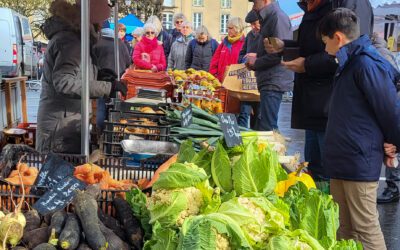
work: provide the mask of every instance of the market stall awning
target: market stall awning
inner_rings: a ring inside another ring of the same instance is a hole
[[[125,25],[127,30],[126,32],[127,34],[131,34],[137,27],[143,27],[144,24],[134,15],[132,14],[130,14],[125,17],[119,20],[119,23],[121,23]],[[110,23],[110,28],[114,29],[114,23]]]
[[[304,13],[300,8],[298,5],[298,0],[280,0],[279,3],[280,6],[285,13],[289,16],[294,30],[297,29],[301,22]]]

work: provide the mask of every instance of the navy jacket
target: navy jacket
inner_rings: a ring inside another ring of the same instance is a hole
[[[278,2],[273,2],[260,11],[260,19],[261,27],[260,36],[261,36],[257,50],[257,59],[254,66],[259,91],[263,90],[270,91],[281,91],[279,92],[291,91],[293,87],[294,73],[281,65],[281,54],[270,54],[265,51],[263,42],[264,38],[271,37],[276,37],[282,40],[289,40],[293,39],[293,33],[291,30],[291,23],[289,18],[279,6]]]
[[[189,44],[186,54],[185,63],[186,69],[192,68],[196,70],[200,70],[209,71],[210,65],[211,60],[219,44],[218,43],[215,39],[212,39],[203,44],[199,44],[197,40],[198,39],[193,39]]]
[[[325,140],[325,149],[323,162],[325,171],[330,178],[355,181],[378,181],[384,157],[383,145],[385,141],[400,147],[400,102],[397,95],[394,83],[399,76],[399,72],[387,61],[386,61],[372,45],[369,36],[365,35],[340,49],[337,55],[339,66],[334,79],[334,85],[331,100]]]

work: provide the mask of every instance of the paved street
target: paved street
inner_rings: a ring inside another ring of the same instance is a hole
[[[385,238],[388,250],[400,250],[400,211],[399,202],[394,204],[382,205],[378,206],[380,217],[381,226],[384,233]],[[290,129],[291,103],[282,103],[279,119],[279,126],[282,133],[287,137],[291,138],[291,142],[289,143],[288,154],[294,154],[295,152],[299,152],[303,153],[304,143],[304,131],[298,130]],[[36,122],[37,116],[37,111],[40,95],[40,91],[27,91],[28,105],[28,116],[29,122]],[[380,181],[380,189],[382,189],[384,185],[384,181]]]

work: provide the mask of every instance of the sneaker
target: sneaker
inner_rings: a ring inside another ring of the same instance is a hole
[[[389,203],[398,202],[400,198],[400,194],[398,188],[396,187],[395,189],[387,187],[386,187],[383,192],[383,193],[378,196],[377,199],[377,203],[380,204],[384,204]]]

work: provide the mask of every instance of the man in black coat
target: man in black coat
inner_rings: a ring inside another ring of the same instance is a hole
[[[247,55],[246,66],[255,71],[258,89],[260,93],[260,109],[259,130],[265,131],[278,130],[278,115],[282,99],[283,93],[292,90],[294,74],[283,66],[281,64],[281,55],[278,53],[269,53],[263,49],[263,41],[261,40],[257,50],[257,55]],[[258,13],[261,26],[260,34],[262,38],[276,37],[280,39],[293,39],[293,34],[289,17],[283,11],[275,0],[248,0],[253,3],[253,9]]]
[[[299,56],[297,59],[282,63],[289,69],[295,72],[295,80],[292,107],[292,114],[291,123],[293,129],[305,129],[305,143],[304,156],[306,161],[309,162],[309,170],[316,181],[326,180],[326,176],[322,166],[322,155],[324,147],[324,140],[325,132],[328,116],[328,109],[332,88],[333,78],[337,68],[337,64],[334,57],[328,55],[325,51],[325,45],[321,39],[316,36],[319,23],[326,14],[332,10],[332,4],[329,0],[313,1],[303,1],[299,3],[300,7],[305,11],[305,13],[299,28],[298,37],[298,41],[283,41],[277,40],[277,44],[269,44],[268,40],[264,40],[266,44],[266,48],[270,53],[282,51],[283,47],[298,47],[298,52]]]

